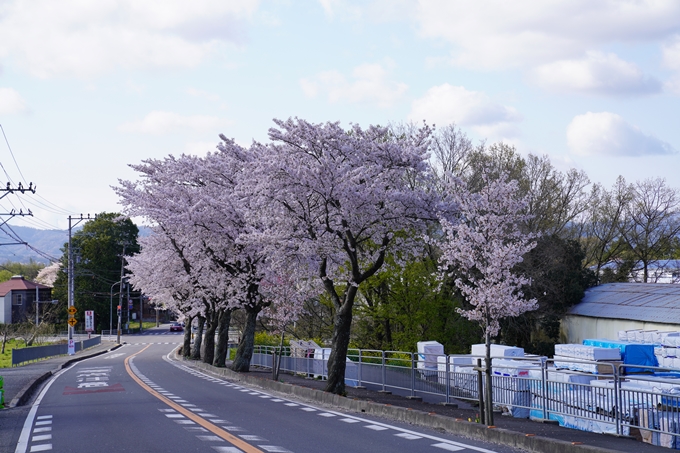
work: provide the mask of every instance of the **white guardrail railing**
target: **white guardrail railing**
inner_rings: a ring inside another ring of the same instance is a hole
[[[558,421],[562,426],[589,431],[622,435],[633,435],[632,430],[639,430],[639,434],[645,442],[672,448],[680,447],[680,369],[676,369],[560,358],[558,363],[545,357],[529,356],[493,360],[492,371],[493,403],[496,408],[515,417]],[[428,358],[429,365],[415,353],[408,352],[350,349],[348,353],[345,381],[347,386],[372,388],[412,397],[429,395],[427,399],[450,403],[452,399],[478,401],[486,386],[483,357],[476,356],[448,355],[437,356],[432,367],[432,353]],[[272,369],[274,354],[280,357],[280,371],[321,379],[327,378],[329,348],[303,350],[286,348],[279,353],[279,347],[256,346],[251,364]],[[594,372],[574,371],[574,369],[589,370]]]

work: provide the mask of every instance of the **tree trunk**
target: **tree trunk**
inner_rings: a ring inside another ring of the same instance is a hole
[[[243,333],[231,369],[238,372],[248,372],[254,348],[254,338],[257,316],[262,309],[258,306],[254,308],[245,307],[247,315]]]
[[[205,323],[205,317],[198,315],[198,326],[196,335],[194,339],[194,344],[191,355],[191,359],[200,360],[201,347],[202,343],[203,331]]]
[[[191,355],[191,330],[192,322],[193,318],[186,315],[184,324],[185,324],[184,328],[183,345],[182,353],[183,357],[189,358]]]
[[[225,367],[227,358],[229,334],[229,329],[232,310],[230,309],[219,309],[218,328],[217,327],[218,337],[213,364],[216,367]]]
[[[6,341],[7,343],[8,328],[5,328],[3,332],[2,349],[0,353],[3,354],[5,353]]]
[[[203,362],[207,363],[212,365],[214,360],[215,354],[215,336],[218,325],[219,312],[217,311],[211,310],[208,315],[207,320],[207,324],[204,342],[203,347]]]
[[[487,426],[491,426],[494,422],[493,417],[493,401],[492,397],[493,393],[492,384],[492,362],[490,350],[490,336],[488,332],[485,333],[486,353],[486,358],[485,356],[486,364],[486,384],[487,382],[486,391],[486,422]]]
[[[324,391],[340,395],[345,395],[345,377],[347,353],[350,339],[350,332],[352,320],[352,304],[353,300],[346,302],[336,313],[334,321],[334,327],[332,339],[332,347],[328,362],[328,380]]]

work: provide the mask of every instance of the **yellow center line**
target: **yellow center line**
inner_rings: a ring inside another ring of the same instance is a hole
[[[140,378],[135,375],[129,364],[129,360],[135,356],[141,353],[152,345],[148,345],[138,352],[127,357],[124,362],[128,374],[146,391],[160,400],[167,405],[201,426],[226,441],[241,449],[246,453],[264,453],[263,451],[235,436],[225,430],[192,412],[159,393],[154,390],[143,382]]]

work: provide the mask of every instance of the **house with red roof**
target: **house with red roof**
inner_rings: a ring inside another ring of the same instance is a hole
[[[0,283],[0,323],[18,323],[27,321],[29,316],[34,317],[36,312],[36,297],[39,302],[51,301],[51,287],[27,280],[22,276],[12,276],[10,280]]]

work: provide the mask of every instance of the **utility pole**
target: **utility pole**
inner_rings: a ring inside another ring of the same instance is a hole
[[[20,181],[16,187],[12,187],[9,181],[5,187],[0,187],[0,200],[10,194],[19,193],[23,194],[27,192],[35,194],[37,187],[30,183],[28,188],[24,187]],[[8,212],[0,212],[0,216],[8,216],[8,218],[0,223],[0,227],[4,225],[15,216],[34,216],[29,208],[25,213],[21,208],[18,213],[14,208]],[[14,242],[0,244],[1,245],[28,245],[27,243],[16,236],[9,236],[16,241]]]
[[[123,297],[124,272],[125,256],[125,251],[126,243],[123,243],[123,251],[121,257],[121,266],[120,281],[119,302],[118,317],[117,340],[117,344],[121,343],[120,339],[121,335],[121,314],[123,307],[122,299]]]
[[[89,213],[85,218],[82,213],[79,217],[68,216],[69,225],[68,248],[68,302],[69,320],[72,319],[75,314],[74,299],[74,265],[72,241],[72,229],[83,221],[87,220],[87,221],[96,219],[96,215],[92,218]],[[68,354],[71,355],[75,354],[75,347],[73,339],[74,327],[69,321],[68,334]]]

